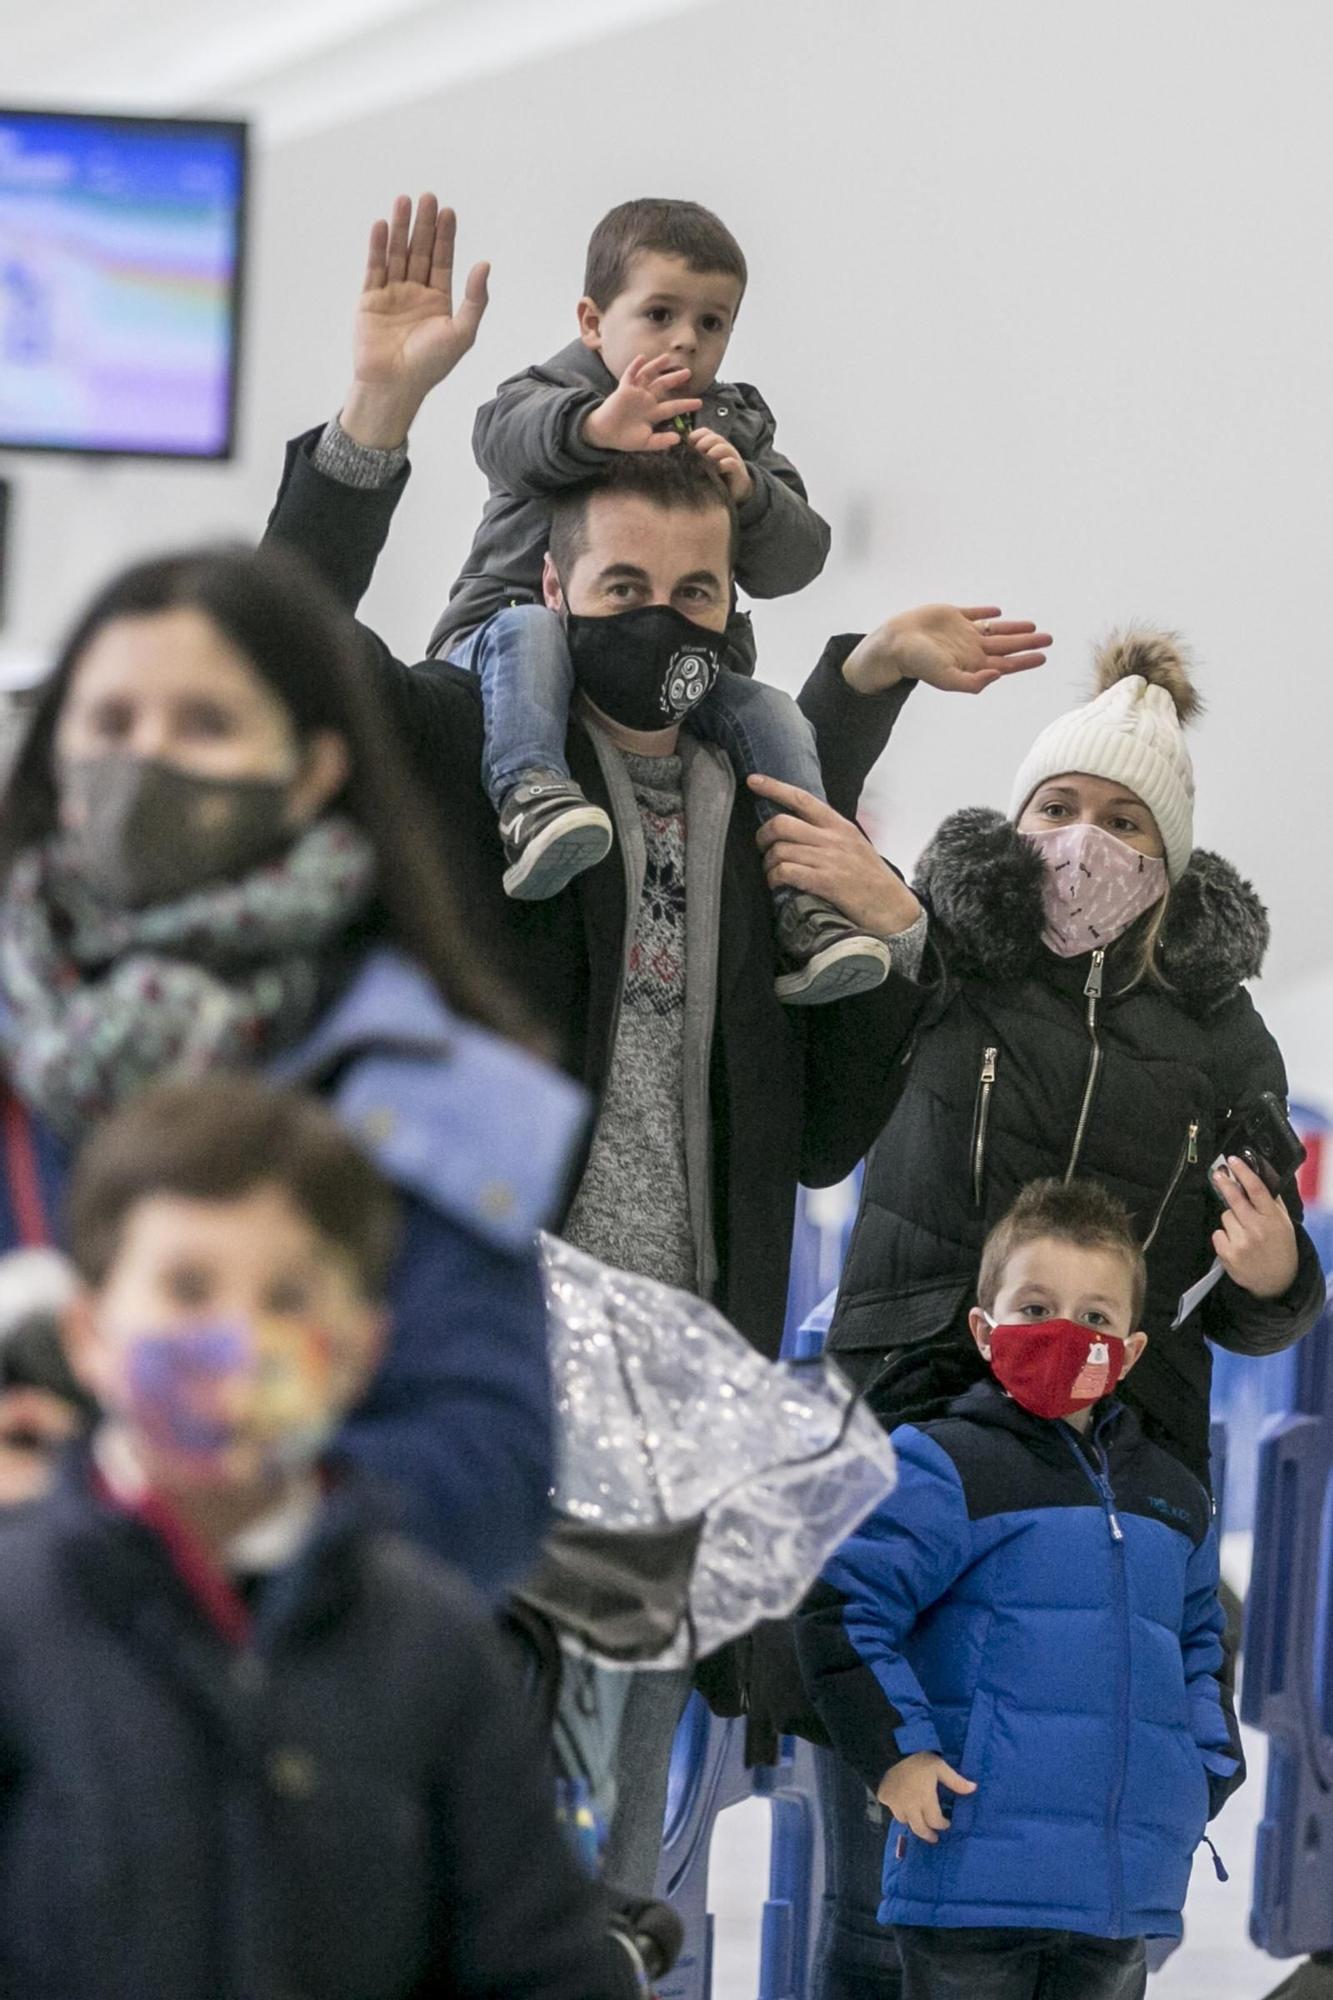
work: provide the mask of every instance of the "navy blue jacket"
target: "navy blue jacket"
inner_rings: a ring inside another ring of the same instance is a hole
[[[569,1080],[510,1044],[450,1015],[426,977],[389,951],[374,952],[306,1042],[274,1065],[274,1078],[319,1089],[400,1193],[403,1239],[391,1280],[392,1338],[379,1372],[339,1439],[338,1452],[395,1488],[398,1527],[445,1558],[494,1598],[533,1562],[546,1525],[553,1472],[553,1436],[544,1303],[534,1235],[560,1208],[585,1119],[584,1094]],[[11,1096],[3,1099],[5,1173],[0,1179],[0,1253],[35,1239],[34,1222],[58,1242],[70,1150]]]
[[[96,1495],[81,1455],[51,1498],[0,1520],[0,1994],[7,2000],[539,2000],[612,2000],[634,1990],[607,1940],[601,1904],[555,1825],[541,1742],[481,1600],[428,1556],[369,1527],[353,1486],[333,1497],[303,1554],[264,1585],[251,1639],[241,1648],[224,1637],[159,1535]]]
[[[1218,1681],[1223,1662],[1216,1543],[1206,1491],[1171,1455],[1145,1438],[1133,1411],[1113,1401],[1101,1407],[1085,1441],[1069,1425],[1034,1418],[987,1380],[959,1399],[939,1422],[896,1430],[898,1486],[829,1564],[799,1621],[798,1648],[813,1700],[836,1746],[874,1790],[894,1763],[917,1751],[937,1751],[978,1789],[953,1801],[951,1827],[933,1847],[893,1824],[886,1849],[882,1923],[953,1928],[1061,1928],[1109,1938],[1178,1934],[1192,1858],[1209,1818],[1244,1775],[1230,1695]]]

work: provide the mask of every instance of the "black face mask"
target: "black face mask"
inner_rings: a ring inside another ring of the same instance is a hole
[[[652,605],[605,617],[567,614],[565,632],[576,685],[601,713],[626,728],[647,733],[675,726],[701,702],[714,685],[728,653],[726,636],[698,625],[671,607]]]
[[[57,774],[65,826],[58,840],[63,861],[95,895],[114,906],[131,909],[172,901],[210,883],[248,872],[292,838],[286,819],[292,780],[213,780],[195,776],[168,762],[113,753],[90,758],[61,760]]]

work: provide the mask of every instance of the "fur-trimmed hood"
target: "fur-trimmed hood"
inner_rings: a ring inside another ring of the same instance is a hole
[[[946,819],[921,857],[914,886],[931,913],[932,928],[952,974],[1012,981],[1039,974],[1052,960],[1043,944],[1042,861],[1038,852],[1000,812],[987,808],[967,808]],[[1160,965],[1173,993],[1190,1009],[1204,1012],[1229,998],[1241,984],[1260,974],[1270,937],[1267,910],[1252,887],[1227,860],[1196,848],[1182,877],[1172,888],[1160,948]]]

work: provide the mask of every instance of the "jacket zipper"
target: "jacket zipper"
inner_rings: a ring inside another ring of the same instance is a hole
[[[992,1045],[984,1050],[973,1123],[972,1164],[973,1199],[976,1206],[981,1207],[985,1156],[991,1097],[996,1078],[998,1048]]]
[[[1128,1750],[1129,1716],[1129,1686],[1128,1663],[1130,1644],[1124,1531],[1120,1522],[1105,1450],[1095,1434],[1092,1441],[1099,1467],[1095,1471],[1072,1433],[1064,1428],[1061,1433],[1083,1472],[1101,1498],[1111,1542],[1115,1609],[1122,1642],[1117,1650],[1117,1705],[1119,1729],[1119,1762],[1107,1812],[1108,1839],[1114,1864],[1112,1891],[1112,1936],[1118,1936],[1123,1919],[1123,1866],[1117,1828],[1125,1785]]]
[[[1151,1249],[1188,1166],[1198,1163],[1198,1148],[1199,1120],[1195,1119],[1189,1123],[1187,1135],[1171,1178],[1157,1210],[1150,1230],[1142,1246],[1144,1255]]]
[[[1098,1029],[1098,1009],[1102,994],[1105,950],[1100,948],[1093,953],[1084,991],[1087,1003],[1086,1022],[1091,1048],[1088,1071],[1074,1140],[1065,1176],[1066,1182],[1072,1181],[1077,1171],[1083,1148],[1102,1061],[1102,1051]]]

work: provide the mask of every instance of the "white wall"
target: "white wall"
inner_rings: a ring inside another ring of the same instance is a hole
[[[1034,730],[1082,684],[1091,640],[1113,622],[1138,616],[1180,626],[1198,645],[1211,712],[1197,731],[1200,836],[1252,873],[1273,908],[1275,940],[1265,1000],[1333,965],[1333,904],[1324,885],[1333,620],[1322,597],[1333,508],[1327,328],[1333,320],[1333,203],[1327,157],[1333,13],[1324,0],[931,0],[733,0],[466,84],[421,74],[419,99],[264,153],[259,175],[242,459],[228,471],[19,462],[19,568],[10,640],[44,647],[89,583],[131,552],[198,534],[258,528],[286,436],[334,408],[346,372],[347,325],[368,220],[399,187],[434,186],[460,208],[464,252],[495,259],[494,305],[479,348],[419,425],[416,476],[368,609],[404,653],[421,646],[463,551],[483,491],[467,451],[471,411],[500,377],[569,335],[588,228],[611,202],[643,191],[691,194],[719,208],[744,242],[755,274],[727,367],[760,385],[835,532],[835,556],[819,585],[758,615],[766,671],[792,686],[826,635],[922,598],[990,599],[1049,623],[1060,641],[1047,671],[973,703],[919,696],[879,777],[876,814],[890,851],[909,859],[943,812],[969,799],[1003,800],[1009,772]],[[1312,1028],[1297,1085],[1333,1103],[1333,1053]]]

